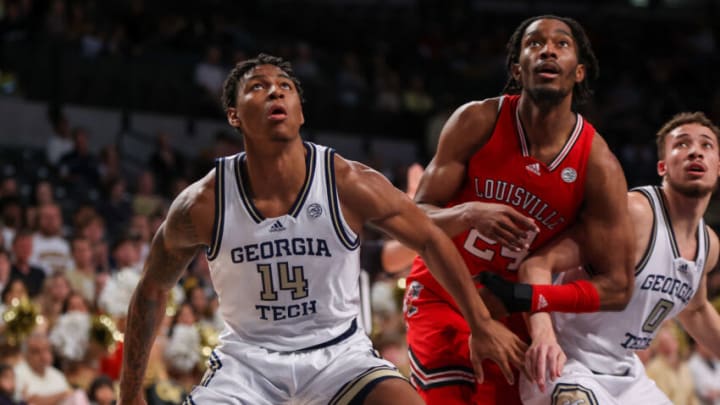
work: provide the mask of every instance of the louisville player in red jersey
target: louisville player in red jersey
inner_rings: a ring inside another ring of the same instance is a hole
[[[556,342],[548,314],[540,311],[586,312],[623,309],[631,296],[633,269],[632,229],[627,209],[626,182],[621,167],[603,139],[583,117],[575,112],[575,106],[591,95],[588,80],[597,77],[598,64],[583,28],[573,19],[554,16],[540,16],[523,21],[509,40],[507,65],[510,77],[503,96],[465,104],[455,111],[443,128],[437,152],[421,180],[415,199],[453,239],[473,275],[491,285],[512,313],[503,319],[506,325],[519,336],[547,353],[548,363],[561,370],[564,356]],[[468,328],[453,302],[432,277],[421,259],[415,259],[404,302],[413,383],[428,404],[514,404],[520,402],[514,381],[517,374],[504,376],[494,364],[485,363],[485,381],[475,381],[467,348]],[[549,280],[532,280],[543,285],[509,284],[517,280],[516,271],[522,258],[577,221],[592,229],[588,256],[597,275],[593,279],[562,286],[552,286]],[[519,311],[531,312],[529,334],[524,316]]]

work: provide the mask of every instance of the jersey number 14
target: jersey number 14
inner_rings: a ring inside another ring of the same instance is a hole
[[[308,296],[308,284],[307,280],[304,276],[304,270],[302,266],[294,266],[290,267],[287,262],[279,262],[277,266],[276,272],[273,272],[273,268],[271,264],[258,264],[257,269],[261,276],[262,290],[261,288],[260,296],[263,301],[274,301],[278,300],[278,290],[274,286],[279,284],[279,290],[287,290],[291,291],[293,300],[304,298]]]

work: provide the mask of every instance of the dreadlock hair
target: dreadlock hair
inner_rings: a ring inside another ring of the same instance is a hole
[[[287,74],[293,82],[296,88],[301,101],[303,101],[303,91],[299,79],[294,75],[291,63],[279,57],[261,53],[255,58],[246,60],[237,64],[232,70],[224,82],[223,87],[222,102],[225,112],[230,108],[235,107],[238,85],[243,76],[249,71],[258,66],[263,65],[273,65],[277,67]]]
[[[564,23],[570,27],[572,35],[578,45],[578,63],[585,65],[585,77],[582,82],[575,84],[573,88],[573,97],[572,101],[573,107],[582,104],[588,100],[593,93],[589,83],[596,80],[599,74],[599,65],[588,38],[583,28],[578,22],[571,18],[552,15],[542,15],[529,18],[524,21],[519,25],[510,38],[506,46],[507,55],[506,62],[506,66],[508,74],[508,80],[503,90],[503,93],[510,94],[520,94],[523,85],[512,76],[512,67],[519,62],[519,57],[523,35],[528,26],[537,20],[546,19],[552,19],[560,21]]]

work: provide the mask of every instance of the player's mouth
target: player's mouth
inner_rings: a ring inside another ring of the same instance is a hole
[[[560,75],[561,71],[560,67],[556,63],[552,62],[543,62],[537,66],[534,70],[535,73],[542,78],[547,79],[555,79]]]
[[[272,121],[281,121],[286,119],[288,115],[285,107],[281,105],[275,104],[270,107],[268,113],[268,119]]]
[[[690,174],[695,177],[699,177],[703,175],[707,170],[705,166],[701,163],[697,162],[690,162],[686,167],[686,171]]]

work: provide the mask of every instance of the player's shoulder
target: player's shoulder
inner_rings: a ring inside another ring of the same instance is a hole
[[[335,174],[335,179],[338,189],[353,188],[361,187],[365,185],[370,185],[376,182],[387,182],[388,180],[378,171],[363,163],[345,158],[337,153],[335,153],[333,159]]]
[[[179,193],[172,203],[168,212],[166,220],[166,230],[170,231],[166,238],[175,238],[187,241],[191,239],[199,243],[209,244],[214,223],[216,202],[216,169],[212,169],[207,175],[191,184]],[[185,235],[188,231],[194,235]]]
[[[473,126],[477,124],[484,124],[486,125],[490,123],[494,124],[496,118],[500,110],[504,97],[500,96],[486,99],[469,101],[457,108],[449,120],[455,120],[460,124],[472,124]]]
[[[635,223],[645,223],[653,220],[653,209],[651,201],[647,195],[640,188],[636,188],[628,191],[628,208],[631,220]]]
[[[706,269],[706,273],[712,270],[718,265],[718,258],[720,251],[720,242],[717,234],[708,224],[704,225],[708,235],[708,241],[709,245],[707,249],[708,253],[707,256]]]

